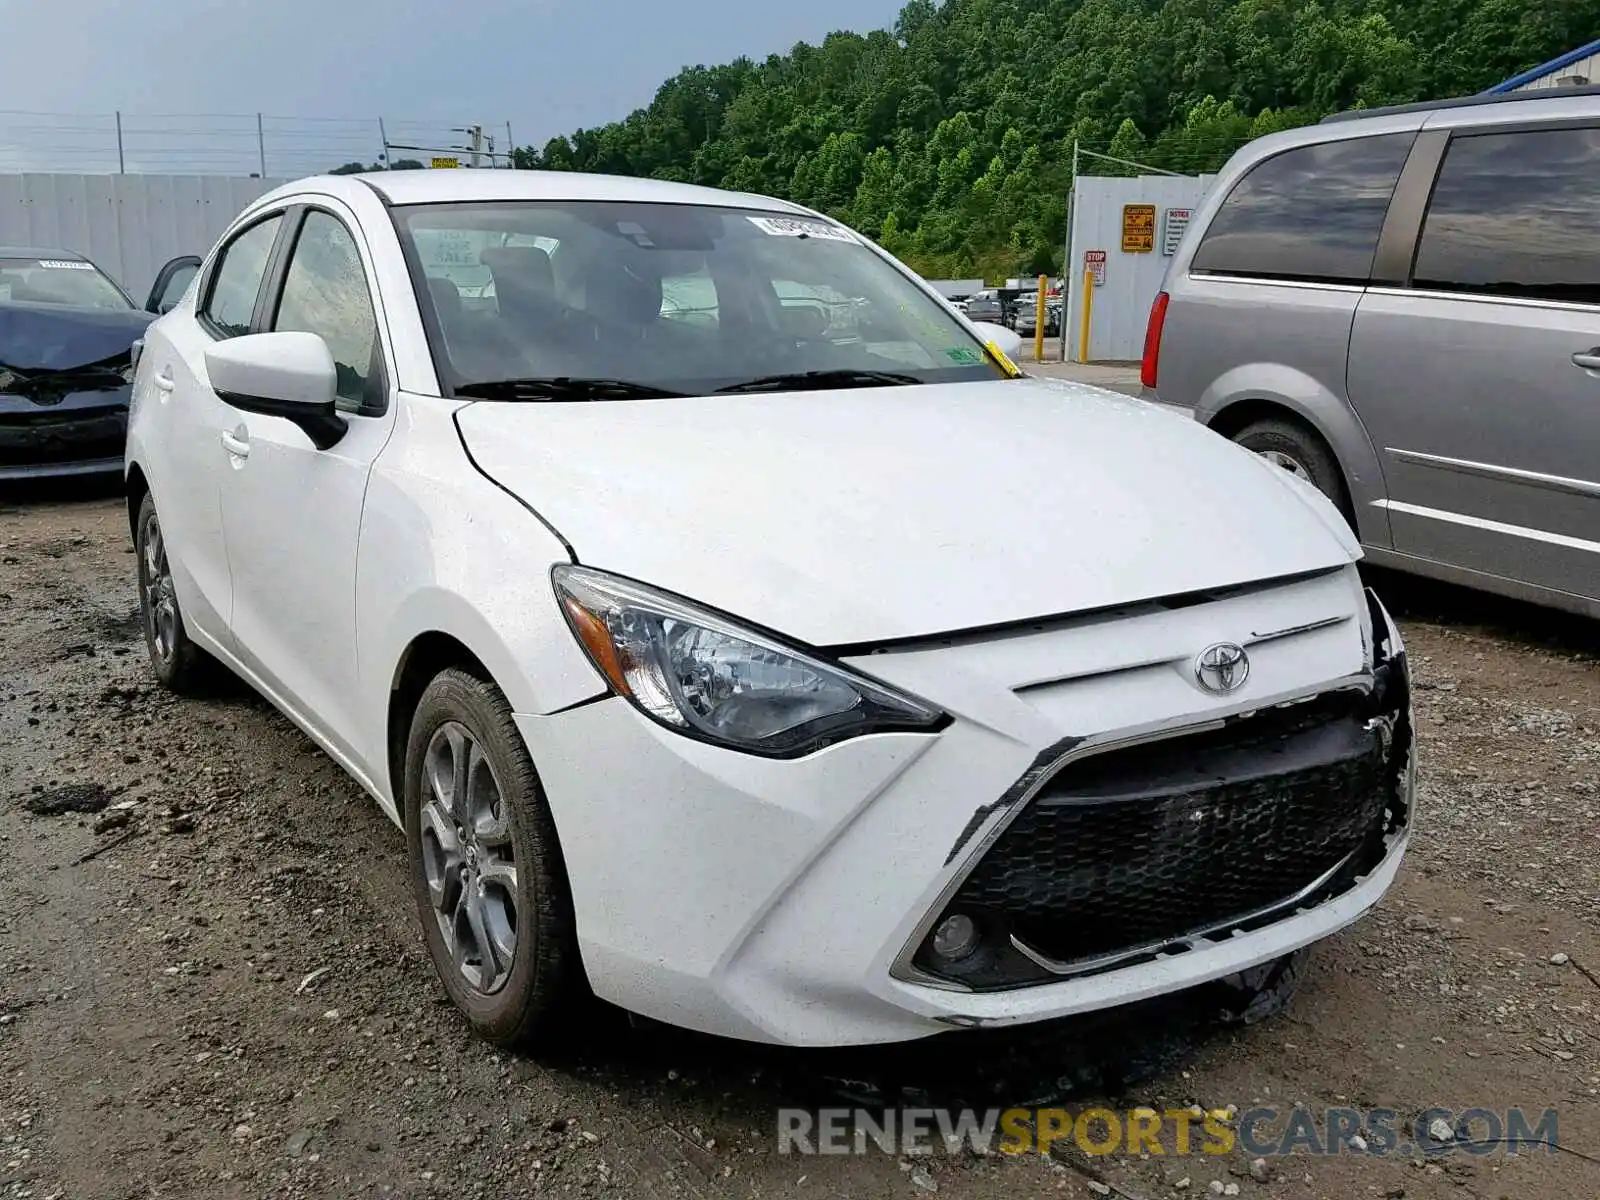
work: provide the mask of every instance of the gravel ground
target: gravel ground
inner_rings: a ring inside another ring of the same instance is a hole
[[[1071,1106],[1382,1105],[1413,1114],[1430,1106],[1559,1108],[1562,1144],[1600,1157],[1600,626],[1385,576],[1375,580],[1398,612],[1417,668],[1423,760],[1421,816],[1407,870],[1378,912],[1320,948],[1288,1014],[1240,1031],[1221,1031],[1164,1008],[1121,1017],[1117,1025],[1034,1030],[1024,1044],[959,1033],[896,1052],[790,1055],[639,1025],[597,1009],[588,1036],[543,1061],[497,1053],[467,1036],[430,971],[408,895],[401,837],[356,787],[268,705],[235,687],[204,701],[180,701],[153,689],[142,653],[126,521],[116,497],[55,493],[0,497],[0,1063],[0,1195],[66,1198],[595,1194],[628,1197],[1013,1196],[1508,1197],[1565,1200],[1600,1194],[1600,1166],[1570,1154],[1406,1159],[1292,1157],[1253,1165],[1247,1157],[938,1156],[915,1163],[876,1151],[863,1157],[797,1158],[776,1153],[776,1107],[873,1091],[1008,1104],[1059,1095]]]

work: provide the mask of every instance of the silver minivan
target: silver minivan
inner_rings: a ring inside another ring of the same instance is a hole
[[[1600,86],[1470,98],[1341,114],[1314,126],[1264,137],[1240,149],[1222,170],[1172,261],[1150,315],[1142,372],[1147,395],[1193,409],[1196,419],[1313,483],[1343,509],[1373,562],[1600,617]]]

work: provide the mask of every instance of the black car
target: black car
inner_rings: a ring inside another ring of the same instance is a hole
[[[133,345],[156,314],[142,310],[118,284],[82,255],[58,250],[0,248],[0,481],[72,475],[115,474],[122,472],[127,416],[133,370]]]

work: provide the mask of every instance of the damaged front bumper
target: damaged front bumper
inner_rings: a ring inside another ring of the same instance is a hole
[[[94,475],[117,475],[123,471],[130,385],[124,384],[63,391],[48,396],[44,402],[24,394],[0,391],[0,480],[25,480]]]
[[[1061,628],[859,659],[854,665],[946,706],[956,719],[943,733],[861,737],[794,762],[759,759],[680,738],[612,699],[551,716],[517,717],[544,785],[566,856],[584,965],[597,995],[655,1019],[723,1035],[803,1046],[900,1041],[958,1027],[1026,1023],[1134,1002],[1240,973],[1330,935],[1372,908],[1394,880],[1406,847],[1415,769],[1407,662],[1397,629],[1351,570],[1211,603],[1065,622]],[[1194,651],[1224,637],[1249,644],[1254,670],[1237,698],[1224,702],[1193,686]],[[953,965],[933,953],[934,932],[953,914],[970,918],[982,941]]]

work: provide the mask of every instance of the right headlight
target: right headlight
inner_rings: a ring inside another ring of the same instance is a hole
[[[559,564],[551,577],[568,624],[595,666],[615,690],[651,718],[685,734],[745,752],[792,758],[855,735],[891,730],[930,731],[947,719],[930,706],[670,595],[596,570]]]

